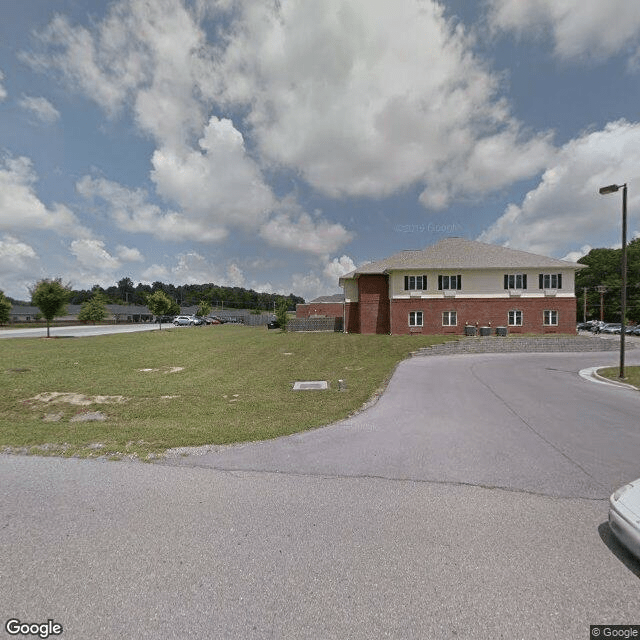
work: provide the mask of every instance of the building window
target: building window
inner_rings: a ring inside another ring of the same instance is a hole
[[[527,289],[527,274],[504,274],[504,289]]]
[[[457,311],[444,311],[442,314],[442,326],[457,326]]]
[[[407,274],[404,278],[404,290],[427,290],[427,275],[411,276],[407,276]]]
[[[543,322],[545,326],[558,326],[558,310],[544,310],[544,320]]]
[[[556,274],[539,274],[539,289],[562,289],[562,276],[561,272]]]
[[[461,275],[438,275],[438,290],[461,290],[462,284]]]
[[[409,327],[423,327],[423,311],[410,311],[409,314]]]
[[[508,313],[508,326],[522,326],[523,318],[522,311],[518,310],[510,310]]]

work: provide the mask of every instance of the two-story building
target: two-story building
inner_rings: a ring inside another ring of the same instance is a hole
[[[490,328],[504,327],[510,333],[576,333],[575,274],[583,265],[512,249],[459,238],[447,238],[423,250],[402,251],[386,259],[366,264],[339,279],[344,291],[344,326],[346,332],[360,333],[403,334],[420,333],[427,334],[465,334],[465,327]]]

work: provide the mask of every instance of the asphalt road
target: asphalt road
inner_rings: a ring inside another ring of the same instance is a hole
[[[145,331],[158,330],[159,326],[155,323],[133,323],[131,324],[55,326],[50,328],[50,337],[83,337]],[[37,338],[46,337],[47,333],[46,328],[39,328],[5,329],[0,330],[0,339],[17,338]],[[163,327],[174,326],[167,323]]]
[[[266,443],[217,448],[199,455],[177,456],[159,464],[0,456],[0,617],[39,623],[50,618],[64,626],[62,638],[589,638],[589,624],[640,624],[640,565],[613,540],[606,524],[608,495],[617,486],[640,475],[640,393],[580,378],[579,369],[616,363],[616,353],[487,355],[413,358],[400,365],[382,399],[370,409],[340,424]],[[630,351],[628,364],[640,359]]]

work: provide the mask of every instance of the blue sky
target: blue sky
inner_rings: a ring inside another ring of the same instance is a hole
[[[311,297],[338,292],[338,277],[364,262],[381,259],[400,250],[422,248],[452,234],[575,261],[594,247],[620,246],[620,195],[598,196],[599,186],[626,182],[629,186],[629,238],[637,236],[640,179],[640,3],[623,0],[447,0],[116,0],[25,0],[0,6],[0,289],[14,298],[29,299],[28,287],[43,277],[60,277],[77,289],[111,285],[126,276],[135,282],[213,283]]]

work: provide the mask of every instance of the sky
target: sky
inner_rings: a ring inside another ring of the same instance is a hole
[[[621,195],[598,195],[600,186],[628,183],[628,239],[638,236],[640,197],[640,2],[625,0],[235,0],[24,0],[0,3],[0,290],[15,299],[29,300],[29,288],[40,279],[59,277],[75,289],[111,286],[127,276],[135,283],[214,284],[310,298],[340,292],[337,278],[366,262],[380,260],[404,249],[422,249],[452,235],[575,261],[592,248],[621,246]]]

